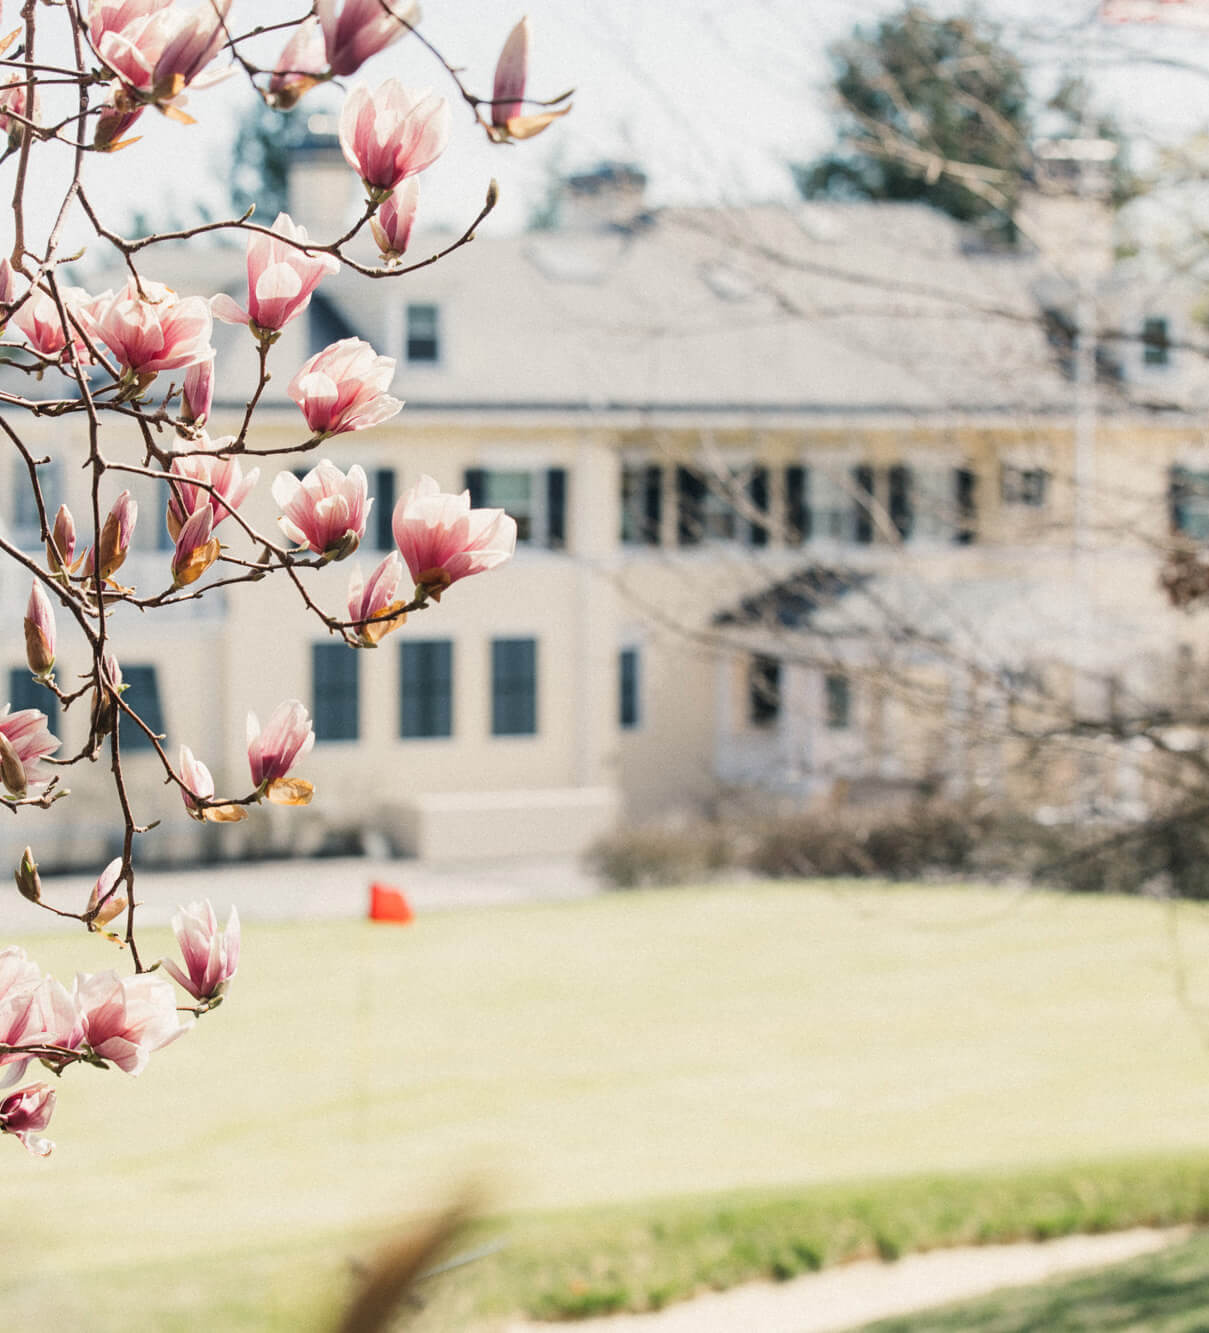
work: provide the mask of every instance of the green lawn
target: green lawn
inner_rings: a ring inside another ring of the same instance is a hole
[[[1198,1151],[1209,1127],[1209,1058],[1194,1004],[1209,997],[1209,921],[1200,909],[1136,900],[1009,895],[989,890],[779,886],[732,890],[648,892],[565,905],[431,915],[406,928],[357,924],[246,927],[242,967],[229,1002],[151,1064],[141,1079],[80,1069],[64,1077],[52,1160],[38,1163],[8,1143],[0,1303],[13,1325],[71,1326],[85,1309],[90,1330],[122,1327],[132,1308],[199,1311],[180,1328],[295,1328],[375,1222],[422,1209],[469,1175],[487,1184],[489,1211],[510,1214],[734,1191]],[[112,947],[99,940],[32,937],[26,947],[50,971],[109,965]]]
[[[979,1299],[904,1318],[881,1321],[867,1326],[861,1333],[1038,1333],[1143,1333],[1203,1333],[1209,1326],[1209,1236],[1202,1235],[1164,1252],[1081,1277],[1054,1280],[1031,1287],[1010,1289]]]

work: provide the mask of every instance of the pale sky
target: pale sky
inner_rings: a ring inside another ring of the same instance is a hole
[[[502,202],[492,227],[519,228],[542,196],[549,171],[582,170],[609,156],[633,160],[649,172],[651,202],[732,203],[793,197],[786,161],[814,157],[831,143],[825,46],[861,24],[900,7],[898,0],[534,0],[519,0],[518,6],[427,0],[423,29],[477,90],[488,96],[496,55],[513,22],[527,11],[533,32],[530,92],[539,98],[576,87],[574,111],[534,142],[505,148],[487,146],[459,101],[454,108],[454,138],[444,158],[423,176],[423,220],[456,226],[472,217],[493,174],[502,184]],[[1172,141],[1209,127],[1209,36],[1153,26],[1110,27],[1088,22],[1096,7],[1087,0],[988,0],[983,10],[1002,23],[1043,87],[1071,55],[1086,59],[1103,97],[1125,122]],[[235,120],[250,94],[237,77],[190,100],[197,126],[180,126],[148,111],[138,127],[143,140],[116,156],[91,162],[89,175],[120,223],[134,207],[196,221],[195,198],[218,210],[224,198],[222,179]],[[362,68],[371,86],[393,73],[405,83],[451,94],[452,87],[416,41],[406,39]],[[307,0],[237,0],[233,10],[267,24],[305,11]],[[274,35],[258,54],[271,65],[282,39]],[[1189,74],[1163,62],[1196,63],[1202,72]],[[965,8],[937,0],[936,11]]]

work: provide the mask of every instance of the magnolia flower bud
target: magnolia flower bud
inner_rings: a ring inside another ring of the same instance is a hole
[[[25,767],[15,747],[6,735],[0,732],[0,781],[12,796],[19,799],[26,795],[28,783]]]
[[[220,542],[212,537],[213,511],[208,503],[203,503],[186,521],[179,531],[172,562],[173,586],[180,587],[192,584],[217,560],[220,552]]]
[[[24,898],[35,903],[39,902],[41,897],[41,883],[37,865],[33,858],[32,849],[27,846],[15,871],[15,880],[19,891]]]
[[[32,673],[41,680],[51,676],[55,661],[56,628],[52,605],[39,581],[34,580],[24,620],[24,627],[27,662]]]
[[[76,540],[76,530],[73,517],[66,505],[61,505],[56,516],[50,540],[47,544],[47,555],[48,565],[52,573],[58,573],[62,570],[71,566],[74,556]]]
[[[123,862],[121,857],[116,857],[108,864],[91,890],[85,911],[90,930],[98,930],[123,912],[127,906],[127,899],[113,893],[121,873]]]
[[[101,578],[108,579],[123,563],[128,552],[137,517],[138,507],[128,491],[123,491],[111,509],[104,523],[96,557]]]

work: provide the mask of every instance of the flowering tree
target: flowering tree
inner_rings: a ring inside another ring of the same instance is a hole
[[[33,554],[0,537],[0,551],[31,579],[24,628],[29,670],[64,709],[88,703],[88,738],[78,753],[63,757],[42,710],[0,711],[0,805],[29,818],[68,794],[60,770],[81,765],[110,783],[123,851],[102,871],[83,909],[70,913],[43,903],[32,834],[15,879],[26,900],[123,944],[133,972],[78,975],[70,989],[12,947],[0,951],[0,1090],[20,1083],[35,1060],[56,1075],[75,1064],[112,1065],[132,1074],[222,1000],[240,957],[236,909],[221,928],[210,902],[192,903],[172,919],[182,959],[150,961],[139,948],[134,887],[141,826],[122,770],[123,737],[140,730],[196,821],[243,821],[260,802],[306,806],[314,788],[291,772],[315,741],[307,711],[299,700],[284,700],[264,725],[248,714],[249,792],[217,793],[210,771],[186,744],[174,755],[127,700],[109,622],[119,605],[152,613],[232,584],[264,581],[295,597],[352,651],[372,646],[461,578],[490,569],[513,554],[517,524],[501,510],[478,510],[425,475],[399,500],[392,524],[397,546],[367,578],[354,571],[344,613],[330,614],[306,590],[300,574],[352,555],[364,534],[369,506],[365,473],[321,461],[301,478],[283,470],[272,484],[281,533],[258,532],[239,511],[261,476],[244,458],[314,452],[326,438],[380,424],[403,407],[388,392],[395,364],[358,338],[339,340],[296,369],[287,389],[306,422],[297,442],[276,450],[249,448],[249,430],[268,380],[274,345],[325,277],[345,266],[370,279],[396,279],[466,243],[495,202],[494,182],[480,215],[442,255],[403,264],[418,204],[417,176],[446,150],[451,110],[443,97],[387,80],[374,89],[359,81],[348,91],[339,129],[344,157],[366,188],[366,205],[353,226],[335,239],[312,238],[284,212],[268,227],[248,215],[183,231],[126,239],[105,224],[81,179],[85,159],[129,147],[138,119],[152,112],[189,126],[184,95],[231,76],[247,78],[268,106],[287,110],[314,86],[356,74],[364,63],[409,34],[431,54],[479,126],[496,143],[530,137],[570,108],[525,99],[529,28],[518,23],[503,46],[490,99],[476,96],[416,28],[418,9],[406,0],[319,0],[297,20],[256,28],[251,1],[199,0],[192,7],[150,0],[24,0],[18,25],[0,40],[0,63],[11,75],[0,93],[0,132],[15,163],[11,250],[0,262],[0,336],[6,365],[55,384],[49,401],[0,388],[0,433],[22,461],[46,552]],[[213,230],[247,232],[247,306],[225,295],[180,298],[154,269],[158,245]],[[49,512],[41,482],[54,457],[36,450],[19,427],[22,412],[45,417],[81,416],[87,426],[90,513]],[[151,478],[159,487],[173,549],[157,589],[126,587],[119,578],[140,512],[128,488],[106,509],[100,491],[109,476]],[[212,318],[245,325],[260,374],[235,434],[212,439],[207,430],[219,366],[211,342]],[[67,222],[80,213],[129,275],[119,289],[94,294],[63,282],[62,236]],[[0,1129],[41,1155],[56,1093],[44,1082],[0,1094]],[[75,168],[46,235],[33,236],[26,207],[42,151],[69,145]],[[381,251],[380,267],[359,263],[346,248],[368,227]],[[62,618],[70,624],[63,650],[84,683],[67,689],[56,676]],[[274,69],[249,58],[269,33],[286,39]],[[73,54],[42,63],[47,45]]]

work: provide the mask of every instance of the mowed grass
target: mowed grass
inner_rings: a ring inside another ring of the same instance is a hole
[[[1209,1235],[1201,1235],[1166,1251],[1087,1275],[1055,1280],[1029,1287],[1006,1289],[990,1296],[902,1318],[884,1320],[867,1326],[861,1333],[1038,1333],[1104,1333],[1108,1330],[1153,1333],[1203,1333],[1209,1325]]]
[[[1209,1125],[1209,1061],[1196,1003],[1209,997],[1209,922],[1200,910],[1146,901],[1008,894],[984,889],[793,886],[623,894],[577,904],[433,914],[406,928],[357,924],[246,927],[241,971],[229,1001],[136,1078],[82,1069],[64,1076],[50,1162],[35,1162],[7,1143],[0,1304],[13,1326],[124,1328],[136,1309],[148,1325],[230,1329],[319,1327],[349,1257],[381,1234],[381,1225],[437,1203],[469,1177],[484,1183],[487,1212],[530,1216],[506,1233],[511,1247],[478,1266],[495,1283],[592,1230],[593,1218],[550,1211],[594,1205],[616,1239],[641,1232],[669,1259],[688,1244],[689,1218],[729,1211],[699,1197],[730,1191],[738,1209],[720,1229],[743,1233],[756,1205],[785,1209],[812,1188],[862,1179],[866,1209],[876,1206],[878,1177],[985,1172],[1150,1154],[1198,1153]],[[113,963],[105,941],[41,935],[26,942],[33,957],[59,975]],[[948,1232],[965,1234],[978,1186],[958,1192]],[[643,1200],[697,1198],[662,1211],[656,1228],[681,1240],[662,1245]],[[1083,1225],[1113,1225],[1138,1219],[1111,1207]],[[917,1244],[904,1223],[887,1232],[889,1249]],[[651,1271],[638,1302],[657,1303],[663,1278]],[[916,1187],[916,1214],[944,1194],[928,1184]],[[571,1298],[594,1289],[591,1270],[581,1283],[559,1277]],[[692,1271],[667,1286],[668,1299],[693,1287]],[[1197,1213],[1199,1183],[1180,1217]],[[1094,1172],[1083,1199],[1095,1215]],[[1052,1186],[1079,1203],[1080,1186]],[[608,1287],[608,1262],[590,1261]],[[1192,1169],[1161,1167],[1174,1182]],[[773,1238],[792,1251],[792,1229]]]

